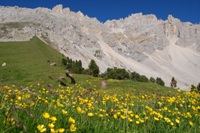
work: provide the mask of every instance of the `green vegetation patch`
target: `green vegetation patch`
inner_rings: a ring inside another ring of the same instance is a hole
[[[33,37],[30,41],[20,42],[0,42],[0,82],[2,83],[11,82],[9,83],[18,82],[24,82],[43,81],[47,81],[49,80],[48,76],[50,76],[56,78],[63,70],[61,66],[61,63],[62,55],[54,49],[47,45],[36,37]],[[49,64],[53,62],[57,63],[55,67]],[[3,63],[7,63],[5,67],[1,67]]]

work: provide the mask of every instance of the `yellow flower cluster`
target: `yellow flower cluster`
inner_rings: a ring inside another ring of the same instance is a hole
[[[154,132],[153,127],[165,125],[164,128],[165,128],[175,132],[180,132],[181,129],[185,129],[185,131],[199,131],[200,128],[196,128],[199,124],[200,112],[200,95],[193,92],[187,92],[177,91],[173,94],[167,95],[145,94],[141,94],[127,93],[118,94],[112,93],[111,94],[107,93],[103,90],[91,89],[86,89],[77,83],[74,88],[70,87],[60,87],[53,89],[46,88],[40,84],[35,87],[29,87],[26,91],[15,88],[12,88],[8,86],[0,87],[1,94],[0,109],[1,107],[0,113],[4,114],[7,118],[3,120],[5,126],[2,128],[7,129],[9,124],[13,126],[20,123],[22,121],[26,121],[32,125],[31,126],[27,125],[22,125],[25,127],[31,132],[35,132],[34,130],[41,132],[61,133],[66,132],[86,132],[90,130],[98,132],[106,132],[106,129],[117,129],[114,131],[121,131],[120,127],[126,128],[126,132],[135,132],[134,130],[138,130],[137,132]],[[148,130],[140,129],[143,125],[149,128]],[[14,113],[24,114],[23,118],[19,115]],[[158,132],[163,130],[166,130],[161,128]],[[35,125],[34,129],[28,129],[33,127]],[[28,117],[24,120],[25,115]],[[88,85],[91,81],[87,81]],[[102,128],[98,128],[97,125]]]

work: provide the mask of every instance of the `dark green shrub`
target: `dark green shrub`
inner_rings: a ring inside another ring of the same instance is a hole
[[[151,77],[150,77],[149,81],[153,83],[157,82],[156,81],[155,78]]]
[[[140,75],[140,74],[136,72],[132,72],[131,75],[131,80],[132,80],[136,82],[148,82],[148,78],[144,75]]]
[[[146,76],[142,75],[141,75],[139,79],[139,82],[148,82],[148,78]]]
[[[196,92],[197,89],[196,88],[194,85],[191,85],[190,90],[191,88],[191,92]]]
[[[119,68],[113,67],[115,68],[108,68],[106,72],[103,74],[102,74],[104,78],[118,79],[119,80],[129,79],[129,74],[125,69]]]
[[[136,82],[140,80],[140,74],[139,74],[136,72],[132,72],[131,75],[131,80],[136,81]]]
[[[161,78],[157,77],[156,79],[156,83],[162,86],[165,86],[165,84],[163,80]]]

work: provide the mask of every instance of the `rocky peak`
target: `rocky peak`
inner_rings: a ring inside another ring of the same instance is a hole
[[[46,8],[39,7],[35,9],[36,11],[37,12],[50,13],[51,10],[47,8]]]
[[[181,23],[181,21],[179,19],[175,18],[171,15],[168,15],[168,19],[167,20],[170,24],[175,25],[173,24]]]
[[[63,14],[66,14],[70,12],[70,8],[64,8],[63,10]]]
[[[54,13],[63,14],[63,5],[59,4],[60,5],[57,5],[52,8],[52,12]]]

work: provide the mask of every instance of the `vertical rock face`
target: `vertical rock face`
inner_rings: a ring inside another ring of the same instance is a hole
[[[149,77],[162,77],[168,86],[172,76],[176,78],[178,82],[178,86],[183,88],[191,84],[195,84],[199,83],[200,71],[200,25],[194,24],[188,22],[184,23],[170,15],[166,21],[158,20],[155,15],[142,15],[142,13],[134,14],[126,18],[117,20],[113,20],[101,23],[95,18],[90,18],[83,15],[80,11],[76,13],[69,10],[69,8],[65,8],[61,5],[57,5],[53,9],[41,8],[32,9],[15,7],[0,7],[0,41],[19,41],[28,40],[34,36],[37,36],[50,45],[58,50],[63,54],[77,60],[82,60],[84,67],[87,67],[91,59],[95,60],[103,73],[108,67],[122,67],[132,71],[136,71]]]

